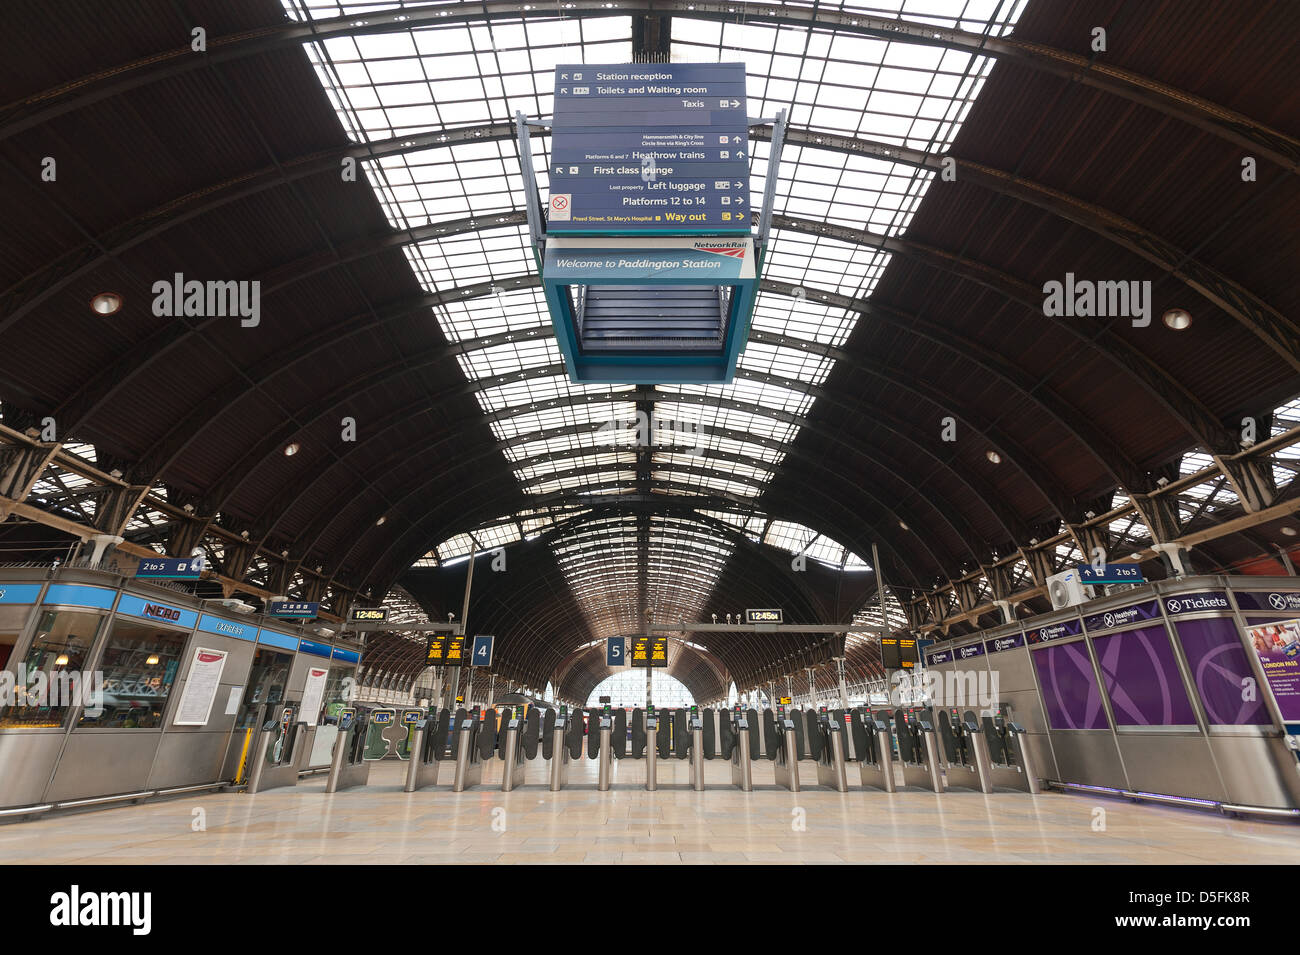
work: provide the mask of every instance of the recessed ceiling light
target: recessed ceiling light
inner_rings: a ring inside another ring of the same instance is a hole
[[[146,659],[146,664],[151,666],[155,666],[159,664],[160,660],[159,656],[156,654],[152,654]]]
[[[386,516],[381,515],[376,522],[376,526],[382,526],[386,521]]]
[[[1290,526],[1284,526],[1280,528],[1282,534],[1288,536],[1293,537],[1297,535],[1296,529]]]
[[[113,292],[102,292],[92,298],[90,304],[92,310],[101,315],[112,315],[121,309],[123,302],[122,296]]]
[[[285,456],[292,456],[300,450],[300,445],[295,442],[287,445],[284,449]]]
[[[997,464],[1001,463],[1001,457],[999,453],[994,450],[988,450],[986,453],[986,458],[992,463]]]
[[[1192,321],[1192,317],[1189,311],[1180,307],[1175,307],[1165,311],[1162,316],[1162,322],[1169,328],[1175,330],[1184,330],[1189,327]]]

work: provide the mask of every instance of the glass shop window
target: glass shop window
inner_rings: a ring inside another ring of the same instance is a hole
[[[326,685],[322,699],[322,711],[317,722],[321,725],[337,724],[341,710],[356,699],[355,679],[345,684],[345,680],[353,677],[355,669],[351,666],[331,666],[326,679]]]
[[[258,724],[265,704],[283,702],[294,654],[281,652],[260,646],[255,652],[239,717],[236,728],[247,728]]]
[[[188,634],[164,629],[145,622],[134,622],[119,618],[114,623],[97,668],[103,675],[103,699],[98,713],[88,707],[78,724],[82,727],[127,728],[156,728],[161,726],[166,703],[174,684]]]
[[[95,684],[85,669],[85,664],[105,616],[101,613],[69,610],[42,611],[30,648],[22,657],[12,654],[17,635],[0,633],[0,654],[8,657],[8,668],[14,675],[13,689],[0,698],[0,727],[48,728],[63,726],[71,706],[87,699]]]

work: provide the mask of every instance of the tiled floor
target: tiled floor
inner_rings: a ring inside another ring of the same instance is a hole
[[[403,794],[405,764],[372,764],[369,787],[325,796],[323,777],[257,795],[217,794],[0,826],[0,864],[17,863],[587,863],[914,863],[1294,863],[1300,859],[1300,825],[1232,820],[1212,814],[1069,795],[898,792],[892,795],[856,788],[845,794],[813,787],[796,794],[775,787],[770,764],[756,763],[754,793],[731,789],[728,763],[709,762],[704,793],[688,790],[686,764],[675,760],[660,761],[660,790],[646,793],[642,762],[616,763],[613,790],[595,791],[595,764],[584,759],[571,767],[568,789],[552,794],[546,787],[546,762],[529,763],[525,787],[500,793],[501,763],[486,764],[483,787],[456,794],[449,790],[451,766],[444,765],[439,787]],[[1095,829],[1097,808],[1104,809],[1104,830]],[[815,765],[804,763],[803,777],[815,779]]]

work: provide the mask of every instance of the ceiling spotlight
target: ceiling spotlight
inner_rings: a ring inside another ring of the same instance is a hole
[[[1297,535],[1296,529],[1290,526],[1282,526],[1280,529],[1281,533],[1286,536],[1293,537]]]
[[[1031,538],[1028,543],[1032,546],[1038,545],[1039,541],[1037,538]]]
[[[381,526],[386,523],[386,516],[381,515],[376,522],[376,526]]]
[[[69,662],[69,658],[67,654],[59,654],[56,659],[55,665],[60,666],[66,666]]]
[[[901,529],[905,531],[909,531],[911,529],[905,521],[899,520],[898,524]]]
[[[285,549],[281,551],[281,557],[283,558],[287,558],[289,553],[290,552],[286,549]]]
[[[247,540],[249,537],[249,532],[246,530],[242,530],[240,533],[241,538]]]
[[[997,464],[1001,463],[1001,457],[999,453],[994,450],[988,450],[986,453],[986,458],[992,463]]]
[[[101,315],[112,315],[121,309],[123,302],[122,296],[113,292],[104,292],[96,295],[91,299],[90,304],[92,310]]]
[[[159,656],[156,654],[151,654],[146,660],[146,664],[151,666],[155,666],[159,664],[160,660]]]
[[[300,450],[300,446],[296,441],[287,445],[284,449],[284,456],[292,456]]]
[[[1158,487],[1164,487],[1169,484],[1169,480],[1166,476],[1161,476],[1155,482]]]
[[[110,477],[117,479],[121,479],[123,476],[123,472],[118,469],[113,469],[110,473]]]
[[[1190,313],[1187,309],[1179,307],[1175,307],[1167,310],[1162,314],[1162,321],[1164,325],[1173,330],[1184,330],[1188,328],[1192,321],[1192,317]]]
[[[1089,510],[1084,513],[1085,519],[1092,519],[1096,516],[1095,511]]]
[[[183,510],[187,513],[193,513],[195,509],[193,504],[187,503],[183,506]]]

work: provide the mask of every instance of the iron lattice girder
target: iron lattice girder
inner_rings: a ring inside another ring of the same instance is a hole
[[[406,532],[391,541],[386,549],[371,561],[373,580],[388,583],[390,573],[394,578],[401,570],[394,572],[391,564],[404,562],[406,567],[427,549],[424,527],[430,517],[412,523]],[[631,492],[620,496],[620,503],[628,505],[637,500],[633,482],[607,482],[593,487],[538,496],[529,502],[535,508],[544,508],[553,504],[591,506],[610,503],[608,497],[592,492],[607,489]],[[895,545],[891,536],[881,534],[879,528],[861,520],[858,514],[841,505],[844,512],[843,527],[850,528],[855,524],[850,517],[870,531],[907,572],[914,584],[919,584],[919,579],[912,564]],[[694,506],[699,506],[701,499],[694,495],[698,488],[669,482],[655,482],[652,489],[666,493],[644,495],[645,499],[659,507],[671,506],[662,498],[688,495]],[[715,492],[711,498],[742,508],[753,506],[753,501]],[[860,551],[869,540],[863,540],[856,531],[836,538],[842,543]],[[404,500],[417,497],[424,491],[422,486],[411,491]],[[405,545],[404,541],[414,535],[420,538],[420,543]],[[814,527],[820,534],[830,532]],[[483,519],[492,519],[488,514]]]
[[[255,55],[290,49],[308,42],[496,20],[542,20],[617,17],[681,17],[689,19],[800,27],[957,50],[975,56],[988,56],[1087,85],[1172,116],[1229,141],[1248,146],[1289,171],[1300,171],[1300,140],[1219,105],[1133,71],[1096,62],[1076,54],[1010,36],[994,36],[934,25],[849,11],[748,2],[738,8],[734,0],[647,0],[610,6],[607,0],[568,0],[553,11],[544,5],[522,6],[512,0],[487,0],[474,4],[409,7],[366,14],[363,20],[351,15],[302,23],[281,23],[231,36],[209,37],[207,52],[198,56],[186,45],[119,65],[22,98],[0,112],[0,141],[86,105],[151,83]]]

